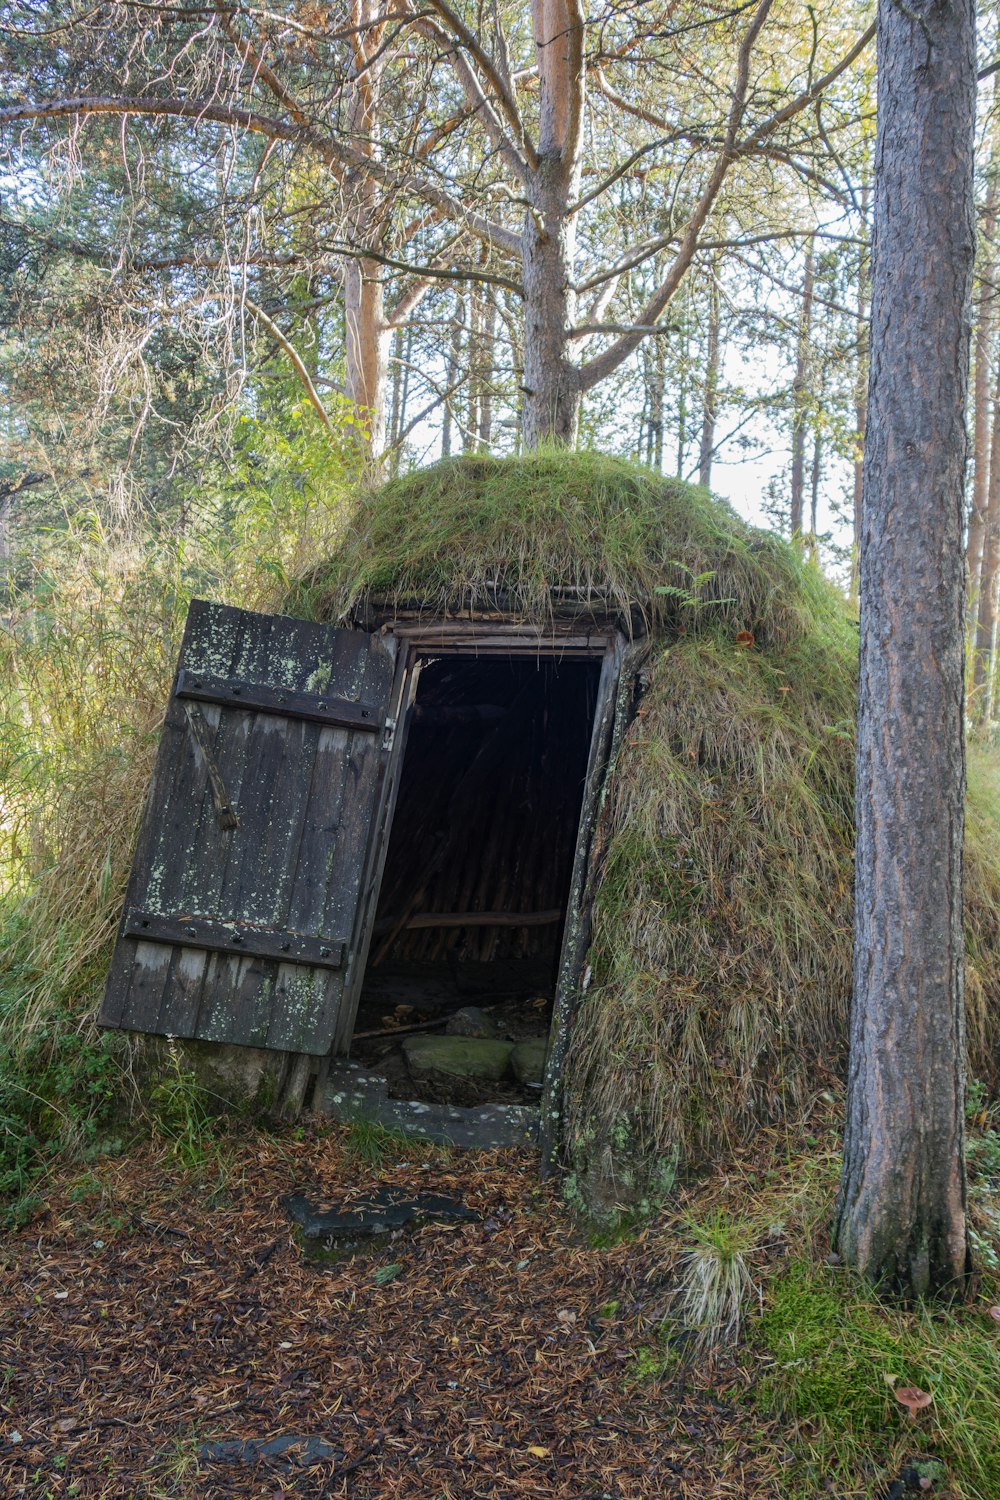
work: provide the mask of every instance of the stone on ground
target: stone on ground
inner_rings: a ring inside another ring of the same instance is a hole
[[[498,1081],[506,1075],[512,1050],[512,1043],[490,1039],[444,1035],[446,1036],[407,1037],[402,1044],[409,1071],[415,1080],[450,1078]]]
[[[467,1006],[456,1011],[449,1019],[445,1027],[446,1035],[494,1039],[499,1036],[499,1031],[494,1019],[478,1006]]]
[[[515,1076],[522,1085],[538,1087],[542,1085],[547,1045],[547,1039],[543,1037],[525,1039],[515,1046],[511,1055],[511,1066]]]

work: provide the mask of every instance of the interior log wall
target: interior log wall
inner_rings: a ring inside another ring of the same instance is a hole
[[[600,667],[592,661],[540,656],[532,658],[441,657],[422,666],[379,904],[371,961],[438,961],[450,957],[477,962],[511,958],[556,957],[571,869]],[[481,920],[442,920],[479,913]]]

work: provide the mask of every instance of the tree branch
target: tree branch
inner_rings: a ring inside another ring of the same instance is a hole
[[[331,437],[334,435],[334,428],[304,363],[292,344],[274,321],[255,303],[244,295],[240,301],[251,314],[268,332],[282,348],[299,377],[306,391],[308,398]]]
[[[21,121],[105,114],[187,118],[197,124],[208,122],[232,126],[276,140],[312,146],[338,179],[346,169],[365,173],[388,190],[413,195],[469,230],[475,237],[517,259],[520,254],[520,237],[471,210],[451,194],[426,179],[410,173],[393,172],[357,148],[308,126],[295,125],[235,105],[151,96],[84,96],[24,103],[0,109],[0,128]]]
[[[738,155],[750,154],[756,146],[780,126],[814,103],[836,79],[840,77],[872,41],[876,33],[876,26],[873,22],[849,51],[808,89],[789,102],[766,121],[738,147]]]
[[[679,248],[665,279],[643,308],[638,321],[643,325],[655,325],[672,298],[698,248],[698,237],[736,155],[736,139],[746,106],[750,61],[754,45],[768,16],[773,0],[761,0],[739,47],[733,102],[730,109],[724,144],[708,181],[681,234]],[[581,366],[581,387],[585,391],[602,381],[638,346],[644,335],[639,332],[630,332],[621,336],[592,360]]]
[[[444,0],[428,0],[429,4],[451,30],[462,46],[475,61],[482,76],[494,91],[497,102],[513,133],[513,141],[521,158],[522,168],[536,169],[538,165],[538,153],[527,133],[526,126],[516,101],[494,64],[471,30]]]

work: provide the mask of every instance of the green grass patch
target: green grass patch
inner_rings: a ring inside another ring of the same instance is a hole
[[[652,622],[701,629],[711,624],[765,633],[771,640],[798,635],[811,603],[836,596],[817,572],[771,534],[752,529],[706,491],[622,460],[589,451],[544,450],[518,458],[464,457],[439,463],[357,496],[341,541],[333,556],[302,579],[286,601],[288,610],[337,619],[368,595],[401,601],[417,599],[425,609],[492,604],[499,598],[537,618],[549,618],[561,592],[563,598],[603,600],[627,616],[635,606]]]
[[[853,1475],[858,1494],[879,1467],[891,1479],[893,1466],[913,1457],[941,1461],[962,1500],[994,1500],[1000,1492],[1000,1444],[997,1440],[1000,1408],[1000,1342],[983,1309],[967,1308],[906,1310],[881,1303],[871,1289],[842,1268],[821,1266],[802,1260],[768,1284],[765,1309],[754,1331],[773,1362],[755,1394],[763,1410],[796,1419],[797,1478],[803,1494],[817,1494],[830,1474]],[[933,1396],[932,1405],[911,1424],[892,1395],[894,1386],[918,1386]]]
[[[360,1116],[347,1125],[343,1139],[345,1153],[349,1159],[375,1170],[402,1160],[410,1160],[428,1155],[433,1150],[447,1151],[448,1148],[435,1148],[433,1144],[415,1139],[402,1130]]]
[[[98,1032],[89,1021],[74,1012],[66,1001],[46,1008],[26,1032],[19,1025],[31,988],[31,974],[22,960],[23,933],[10,921],[1,933],[9,942],[0,966],[0,1223],[9,1226],[24,1222],[38,1202],[39,1186],[49,1165],[59,1157],[71,1155],[83,1160],[99,1154],[118,1107],[128,1047],[120,1035]]]

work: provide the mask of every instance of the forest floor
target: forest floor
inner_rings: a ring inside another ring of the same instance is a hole
[[[426,1151],[375,1164],[361,1162],[342,1128],[327,1132],[229,1136],[197,1166],[184,1168],[166,1148],[150,1144],[52,1178],[39,1211],[0,1251],[0,1495],[42,1497],[352,1497],[361,1500],[465,1500],[541,1496],[581,1500],[778,1496],[788,1451],[781,1435],[743,1402],[747,1379],[735,1366],[717,1365],[711,1378],[645,1379],[643,1337],[662,1321],[665,1267],[652,1242],[641,1238],[595,1249],[552,1189],[538,1185],[536,1159],[520,1153],[458,1155]],[[476,1222],[426,1227],[368,1256],[320,1266],[305,1260],[281,1199],[293,1190],[327,1206],[383,1183],[452,1194],[478,1214]],[[278,1438],[303,1440],[283,1453],[239,1446]]]

